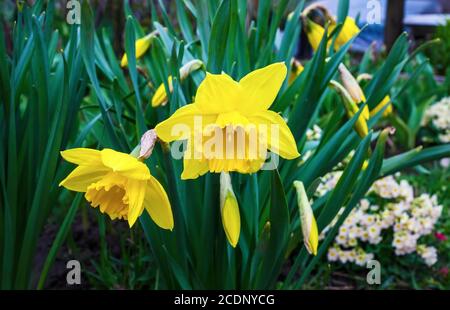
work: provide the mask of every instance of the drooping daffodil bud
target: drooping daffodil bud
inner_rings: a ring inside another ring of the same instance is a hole
[[[346,67],[342,62],[339,66],[340,77],[345,88],[350,95],[354,102],[359,105],[366,102],[366,98],[363,91],[355,78]],[[367,120],[369,119],[369,109],[366,105],[362,113],[363,117]]]
[[[351,118],[357,113],[359,109],[346,89],[342,85],[332,79],[330,82],[330,86],[338,92],[341,97],[346,111],[349,118]],[[359,136],[363,138],[368,135],[368,127],[367,122],[365,118],[362,114],[358,118],[354,126],[355,129]]]
[[[135,43],[135,47],[136,59],[138,59],[144,55],[149,48],[152,42],[159,32],[158,31],[154,31],[142,38],[138,39]],[[121,60],[121,66],[125,68],[128,64],[127,54],[124,54]]]
[[[292,58],[291,63],[291,68],[288,80],[288,85],[291,85],[294,81],[304,70],[304,69],[303,65],[299,61],[294,58]]]
[[[228,241],[233,248],[235,248],[239,240],[240,232],[240,215],[238,203],[232,188],[231,179],[229,173],[221,172],[220,179],[220,203],[222,223]]]
[[[342,28],[339,34],[336,39],[334,48],[337,50],[342,46],[344,45],[360,32],[360,28],[356,25],[356,21],[353,18],[348,16],[344,21]],[[333,26],[330,30],[331,32],[332,30]]]
[[[384,98],[375,108],[370,111],[370,117],[372,117],[374,116],[381,110],[386,106],[387,106],[382,115],[384,117],[386,117],[390,115],[393,111],[391,100],[390,96],[388,95],[384,97]]]
[[[293,185],[295,187],[297,194],[297,199],[300,216],[301,227],[302,231],[304,244],[308,252],[313,255],[317,255],[318,241],[319,237],[317,224],[310,204],[303,184],[301,181],[294,181]]]
[[[318,24],[306,17],[302,18],[305,22],[305,31],[309,42],[313,50],[315,51],[317,50],[324,35],[325,30],[322,26]]]
[[[147,131],[142,135],[141,140],[139,154],[138,158],[141,159],[146,159],[150,157],[155,146],[157,141],[157,137],[156,133],[154,129],[152,129]]]
[[[203,62],[197,59],[195,59],[190,61],[181,67],[179,72],[181,81],[185,80],[191,73],[203,67]],[[152,98],[152,107],[164,106],[167,103],[168,99],[164,83],[163,83],[158,86]],[[169,76],[167,82],[169,88],[170,94],[173,91],[172,76]]]

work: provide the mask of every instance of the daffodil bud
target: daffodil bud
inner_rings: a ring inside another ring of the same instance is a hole
[[[140,148],[139,155],[138,159],[145,159],[149,158],[152,153],[153,150],[157,140],[157,136],[155,130],[153,129],[145,132],[141,138]]]
[[[352,18],[347,16],[342,26],[342,28],[337,38],[336,37],[335,48],[336,50],[340,47],[344,45],[349,41],[356,35],[358,34],[360,30],[358,26],[356,25],[356,21]]]
[[[238,203],[232,188],[231,179],[229,174],[225,172],[221,172],[220,179],[220,199],[221,215],[223,227],[229,243],[234,248],[237,244],[239,240],[240,232],[240,216]]]
[[[293,184],[296,190],[297,194],[297,198],[300,216],[301,227],[303,236],[304,244],[308,252],[313,255],[317,255],[318,241],[318,229],[316,221],[310,204],[303,184],[301,181],[294,181]]]
[[[356,104],[360,104],[365,102],[366,98],[363,91],[357,81],[344,64],[341,63],[339,66],[340,77],[345,88],[350,95],[353,100]],[[363,117],[367,120],[369,119],[369,110],[366,105],[362,113]]]
[[[305,15],[303,19],[306,23],[305,28],[306,34],[309,42],[313,50],[315,51],[317,50],[324,35],[325,29],[320,25],[314,22],[307,17]]]
[[[152,102],[151,103],[152,107],[165,106],[168,100],[167,94],[165,89],[165,85],[162,83],[157,89],[154,94],[152,98]],[[168,79],[167,84],[168,82],[169,91],[171,92],[173,91],[172,76],[169,76]]]
[[[201,60],[195,59],[188,62],[180,68],[179,75],[180,73],[180,79],[183,80],[187,78],[191,73],[203,67],[203,63]]]
[[[144,55],[149,48],[153,40],[159,33],[158,31],[154,31],[142,38],[138,39],[135,43],[135,47],[136,59],[138,59]],[[124,54],[121,61],[121,66],[125,68],[128,64],[127,54]]]
[[[203,61],[196,59],[190,61],[181,67],[179,71],[181,81],[185,79],[193,72],[203,67]],[[152,99],[152,107],[164,106],[168,102],[168,98],[164,84],[163,82],[157,89]],[[170,93],[172,93],[173,89],[172,76],[168,76],[168,84]]]
[[[391,99],[389,95],[387,95],[375,108],[370,111],[370,117],[372,117],[374,116],[382,109],[387,105],[386,109],[384,111],[382,116],[385,117],[389,116],[393,111],[392,106]]]
[[[334,88],[340,95],[344,104],[347,114],[349,118],[353,117],[358,111],[358,107],[351,97],[347,90],[340,84],[333,80],[330,82],[330,86]],[[356,122],[354,126],[355,129],[361,138],[365,137],[368,133],[368,128],[366,120],[361,113]]]
[[[304,71],[304,67],[303,66],[299,61],[294,58],[292,58],[291,63],[291,71],[289,75],[288,81],[288,85],[291,85],[298,76]]]

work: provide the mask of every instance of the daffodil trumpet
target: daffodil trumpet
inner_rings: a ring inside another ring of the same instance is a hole
[[[233,248],[235,248],[239,240],[241,223],[240,219],[240,215],[238,203],[232,187],[230,174],[223,172],[220,175],[220,208],[223,228],[225,232],[228,241]]]
[[[276,97],[279,90],[286,77],[287,69],[284,63],[275,63],[264,68],[253,71],[237,82],[225,73],[219,74],[213,74],[207,73],[205,78],[199,86],[193,103],[180,108],[170,117],[155,127],[156,133],[161,140],[168,142],[179,140],[187,140],[187,144],[184,154],[184,168],[181,179],[193,179],[208,172],[226,172],[253,173],[261,169],[268,154],[267,150],[286,159],[293,159],[299,156],[296,143],[292,134],[284,119],[276,112],[268,110]]]
[[[313,255],[317,255],[318,242],[319,238],[318,233],[318,229],[316,221],[303,184],[301,181],[294,181],[293,184],[296,190],[297,196],[297,201],[299,210],[301,227],[302,231],[303,239],[305,247],[309,253]]]
[[[182,81],[186,79],[191,73],[203,67],[204,67],[203,62],[197,59],[195,59],[190,61],[181,67],[179,71],[180,79]],[[168,98],[165,85],[163,83],[158,86],[153,96],[151,103],[152,107],[164,106],[168,102]],[[172,76],[169,76],[167,81],[168,87],[169,92],[172,93],[173,91]]]
[[[160,227],[164,229],[172,230],[174,226],[173,215],[168,197],[164,189],[157,179],[152,176],[148,167],[134,156],[109,149],[98,150],[85,148],[76,148],[60,152],[65,161],[78,165],[59,185],[76,192],[84,192],[86,200],[95,208],[99,207],[100,211],[109,215],[111,219],[123,219],[128,221],[130,228],[134,225],[137,219],[142,213],[144,209],[148,212],[153,221]]]

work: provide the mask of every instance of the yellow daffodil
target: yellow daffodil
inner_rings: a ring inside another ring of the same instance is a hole
[[[370,117],[372,117],[374,116],[382,109],[387,105],[388,105],[386,109],[384,111],[382,116],[385,117],[389,116],[392,112],[393,110],[390,96],[389,95],[385,97],[384,98],[375,108],[370,111]]]
[[[342,82],[346,90],[347,90],[354,102],[358,105],[362,104],[366,102],[366,98],[362,89],[357,81],[344,64],[341,63],[339,66],[339,70]],[[363,117],[367,120],[369,119],[369,109],[366,105],[362,113]]]
[[[264,68],[253,71],[237,82],[225,73],[219,74],[213,74],[207,73],[197,91],[194,102],[179,109],[168,119],[157,125],[155,129],[159,138],[167,142],[188,139],[187,147],[184,157],[184,170],[182,174],[182,179],[192,179],[209,172],[227,172],[236,171],[242,173],[252,173],[258,171],[264,163],[267,153],[267,149],[287,159],[292,159],[299,156],[294,138],[289,128],[284,120],[278,113],[268,110],[275,98],[286,76],[287,69],[284,63],[275,63]]]
[[[161,185],[151,174],[147,166],[136,158],[128,154],[118,152],[110,149],[96,150],[84,148],[77,148],[61,152],[62,157],[67,161],[79,165],[59,184],[70,190],[78,192],[85,192],[85,198],[94,207],[99,207],[101,212],[109,215],[111,219],[127,219],[131,228],[145,208],[155,223],[162,228],[172,230],[174,225],[171,207],[166,193]]]
[[[182,66],[179,72],[181,81],[187,78],[189,74],[197,70],[203,66],[203,62],[196,59],[189,62]],[[157,89],[152,99],[152,107],[164,106],[167,103],[168,99],[164,83],[162,83]],[[173,89],[172,82],[172,76],[169,76],[167,81],[170,93],[172,93]]]
[[[291,62],[291,71],[289,75],[288,81],[288,85],[291,85],[294,81],[304,70],[304,69],[303,65],[299,61],[294,58],[293,58]]]
[[[231,179],[229,173],[222,172],[220,178],[220,200],[221,212],[222,224],[229,243],[230,243],[233,248],[236,247],[239,240],[240,232],[240,216],[238,203],[232,188]]]
[[[151,33],[142,38],[138,39],[135,43],[135,49],[136,59],[138,59],[144,55],[149,48],[151,44],[151,43],[158,33],[159,32],[155,31]],[[128,64],[127,54],[124,54],[121,60],[121,66],[125,68]]]
[[[302,232],[303,236],[304,244],[308,252],[313,255],[317,255],[318,242],[319,238],[318,233],[318,229],[316,221],[310,204],[304,187],[303,183],[295,180],[293,184],[296,190],[297,194],[297,200],[299,209]]]

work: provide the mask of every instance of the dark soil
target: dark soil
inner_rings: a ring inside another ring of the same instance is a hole
[[[80,211],[72,224],[72,229],[66,241],[57,254],[56,259],[49,272],[44,289],[88,289],[92,288],[86,275],[87,272],[96,272],[92,262],[100,260],[100,245],[98,223],[94,220],[88,220],[88,223],[84,223]],[[34,263],[34,277],[33,282],[35,287],[40,275],[42,267],[57,233],[59,228],[59,224],[53,223],[46,225],[42,234],[39,240]],[[66,276],[69,270],[66,265],[69,260],[79,260],[82,269],[80,285],[67,285]],[[119,236],[117,233],[113,235],[107,234],[106,240],[108,245],[108,249],[112,255],[116,256],[120,255]],[[127,227],[126,223],[117,221],[110,221],[114,231],[121,233],[127,231]],[[95,214],[91,214],[86,218],[91,219],[96,219]],[[96,210],[88,210],[88,213],[99,212]]]

